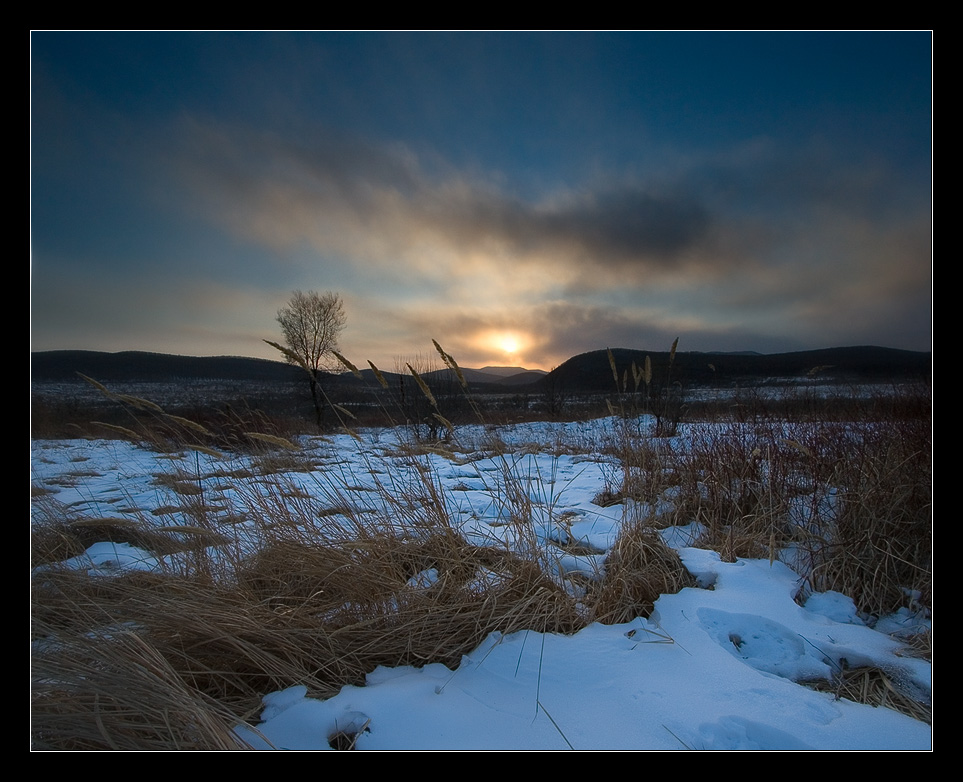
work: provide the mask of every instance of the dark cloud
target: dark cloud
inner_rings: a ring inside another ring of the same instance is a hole
[[[217,207],[240,230],[271,244],[310,242],[321,252],[366,245],[372,231],[379,232],[398,250],[410,250],[427,241],[446,245],[451,252],[490,250],[517,263],[553,256],[557,261],[621,266],[627,264],[667,267],[701,243],[712,221],[708,211],[693,197],[655,194],[636,184],[601,185],[597,190],[575,191],[547,204],[520,199],[489,181],[468,178],[450,169],[429,176],[405,147],[368,143],[316,130],[308,143],[272,135],[196,123],[189,124],[190,152],[185,158],[191,182],[216,199]]]
[[[706,235],[710,222],[710,217],[705,207],[692,198],[656,196],[638,188],[624,187],[588,195],[575,204],[545,216],[546,234],[555,234],[582,246],[587,254],[603,263],[614,260],[665,263],[675,259],[698,244]]]
[[[800,349],[802,343],[790,337],[760,333],[738,325],[720,326],[705,322],[700,325],[693,320],[671,326],[661,314],[558,302],[538,308],[533,314],[532,325],[540,336],[540,350],[557,364],[574,355],[608,347],[615,347],[654,351],[667,351],[675,340],[679,339],[679,350],[702,351],[744,350],[747,344],[752,344],[762,352],[777,352]]]
[[[537,200],[519,198],[505,182],[459,172],[435,159],[430,174],[408,147],[349,138],[320,128],[303,131],[299,138],[195,122],[188,124],[189,151],[185,158],[191,181],[235,231],[276,248],[308,244],[322,255],[337,253],[396,264],[428,247],[444,250],[454,262],[482,253],[509,266],[537,262],[571,270],[576,285],[613,284],[609,275],[628,275],[621,284],[695,274],[702,277],[762,266],[794,266],[819,249],[820,233],[846,222],[865,221],[890,229],[895,221],[916,219],[930,208],[925,187],[869,160],[840,160],[819,147],[785,151],[763,141],[652,183],[603,180]],[[858,247],[835,247],[838,263],[867,268]],[[591,269],[605,274],[591,279]]]

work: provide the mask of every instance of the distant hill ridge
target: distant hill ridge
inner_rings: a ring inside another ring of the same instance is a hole
[[[931,353],[870,346],[857,346],[773,354],[742,352],[718,353],[677,351],[672,362],[670,380],[678,380],[687,384],[728,384],[739,380],[794,379],[817,377],[839,381],[879,381],[905,379],[929,379],[931,374]],[[554,382],[564,387],[588,390],[611,390],[615,384],[608,350],[596,350],[573,357],[555,369],[550,376]],[[618,348],[611,350],[620,379],[627,370],[630,378],[632,363],[641,370],[648,356],[656,379],[662,378],[670,364],[670,353]]]
[[[548,374],[544,370],[530,370],[522,367],[510,366],[486,366],[474,371],[506,377],[527,373],[544,374]]]
[[[31,354],[31,373],[33,382],[77,380],[78,372],[101,382],[166,382],[176,379],[255,380],[278,381],[296,378],[303,370],[281,362],[264,359],[231,356],[209,357],[196,357],[136,351],[126,351],[114,353],[77,350],[36,352]]]
[[[908,378],[928,379],[931,375],[931,353],[870,346],[857,346],[775,354],[743,353],[677,352],[673,364],[673,378],[688,383],[704,384],[727,383],[743,378],[803,378],[812,372],[839,380],[878,380]],[[31,353],[32,382],[60,382],[76,380],[78,371],[101,382],[168,382],[178,379],[281,382],[300,379],[300,369],[279,361],[236,356],[196,357],[134,351],[111,353],[94,351],[64,350]],[[602,349],[573,356],[550,373],[518,367],[488,367],[462,370],[467,382],[490,387],[539,388],[547,383],[559,384],[572,389],[611,391],[614,383],[608,350]],[[656,375],[669,365],[669,353],[617,348],[612,351],[620,378],[634,364],[641,369],[648,355]],[[427,373],[426,377],[441,381],[452,373],[448,369]],[[339,376],[339,382],[358,382],[349,374]],[[362,372],[374,381],[370,369]]]

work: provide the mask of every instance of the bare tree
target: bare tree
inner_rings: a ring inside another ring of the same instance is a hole
[[[320,373],[331,365],[330,360],[338,346],[338,339],[346,324],[346,317],[342,300],[339,294],[327,291],[322,293],[311,291],[305,293],[297,289],[286,306],[278,310],[277,320],[281,327],[285,345],[265,340],[283,354],[289,363],[302,367],[308,373],[318,426],[322,426],[324,405],[319,379]]]

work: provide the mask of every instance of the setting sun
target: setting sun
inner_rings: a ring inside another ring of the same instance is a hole
[[[512,354],[518,351],[519,347],[519,341],[515,336],[505,335],[500,340],[500,347],[507,353]]]
[[[489,358],[480,358],[480,360],[495,363],[507,361],[518,362],[524,360],[525,352],[531,348],[533,341],[531,335],[515,330],[490,329],[478,332],[472,340],[473,346],[483,356],[487,354]]]

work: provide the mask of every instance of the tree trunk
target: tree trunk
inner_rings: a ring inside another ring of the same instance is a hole
[[[319,430],[323,430],[324,406],[320,396],[320,387],[317,378],[317,372],[316,370],[311,373],[310,382],[311,393],[316,415],[316,424]]]

